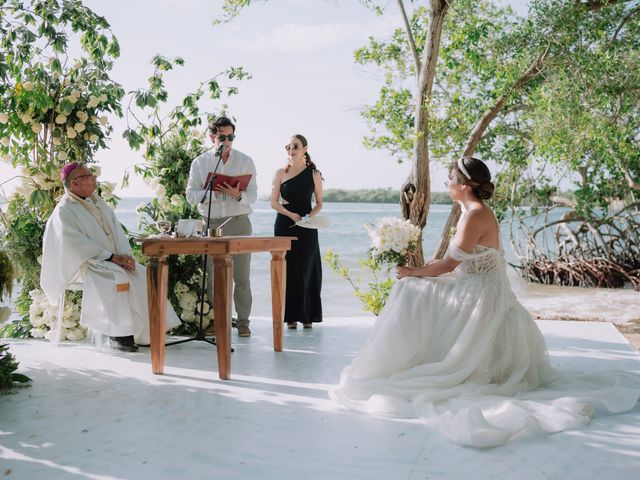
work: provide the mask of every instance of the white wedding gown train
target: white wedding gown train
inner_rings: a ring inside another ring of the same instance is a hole
[[[405,278],[396,283],[362,350],[341,375],[340,384],[330,390],[331,398],[349,408],[376,414],[420,419],[439,428],[454,442],[475,447],[491,447],[503,444],[517,437],[545,432],[551,433],[578,427],[587,423],[595,411],[618,413],[633,409],[640,394],[640,375],[628,372],[614,372],[577,376],[564,375],[551,368],[543,336],[529,313],[516,299],[508,282],[504,257],[498,250],[477,245],[473,253],[466,253],[451,243],[449,255],[462,262],[453,274],[427,278]]]

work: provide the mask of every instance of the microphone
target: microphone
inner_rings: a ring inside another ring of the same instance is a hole
[[[221,142],[215,154],[216,157],[220,158],[223,152],[224,148],[224,142]]]

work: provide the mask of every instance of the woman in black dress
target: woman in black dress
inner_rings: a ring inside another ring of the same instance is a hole
[[[322,308],[320,295],[322,279],[322,271],[317,229],[307,228],[294,225],[307,215],[314,216],[322,209],[322,177],[307,152],[308,141],[301,135],[296,133],[285,147],[288,155],[288,165],[277,171],[274,179],[271,198],[271,206],[277,213],[274,229],[275,236],[293,236],[299,239],[292,242],[292,248],[286,255],[287,266],[286,281],[286,303],[284,320],[290,329],[296,329],[298,321],[306,328],[311,328],[313,323],[322,322]],[[311,205],[312,196],[315,196],[315,207]]]

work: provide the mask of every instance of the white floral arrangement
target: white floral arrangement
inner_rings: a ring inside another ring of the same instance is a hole
[[[56,334],[56,329],[58,313],[58,306],[51,305],[43,291],[39,289],[35,289],[29,292],[32,301],[29,311],[29,319],[32,326],[30,333],[35,338],[43,338],[52,341]],[[62,328],[60,340],[80,341],[87,337],[87,328],[80,324],[80,305],[70,301],[66,301],[62,321]]]
[[[409,254],[416,250],[421,233],[420,229],[408,220],[404,220],[396,217],[383,217],[374,225],[365,225],[369,233],[371,241],[371,247],[369,251],[371,257],[376,263],[394,265],[406,265]]]
[[[188,286],[180,282],[176,282],[174,291],[182,311],[180,318],[185,322],[195,324],[199,324],[200,314],[200,309],[201,303],[197,293],[189,289]],[[206,294],[202,308],[203,314],[203,323],[205,327],[213,318],[214,312],[207,300],[208,300]]]

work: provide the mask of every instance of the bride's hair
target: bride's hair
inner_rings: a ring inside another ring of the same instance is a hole
[[[455,174],[458,183],[471,186],[473,192],[479,199],[486,200],[491,198],[495,190],[495,186],[491,181],[491,174],[487,166],[482,160],[472,157],[462,157],[456,162],[452,162],[449,167],[449,171]]]

